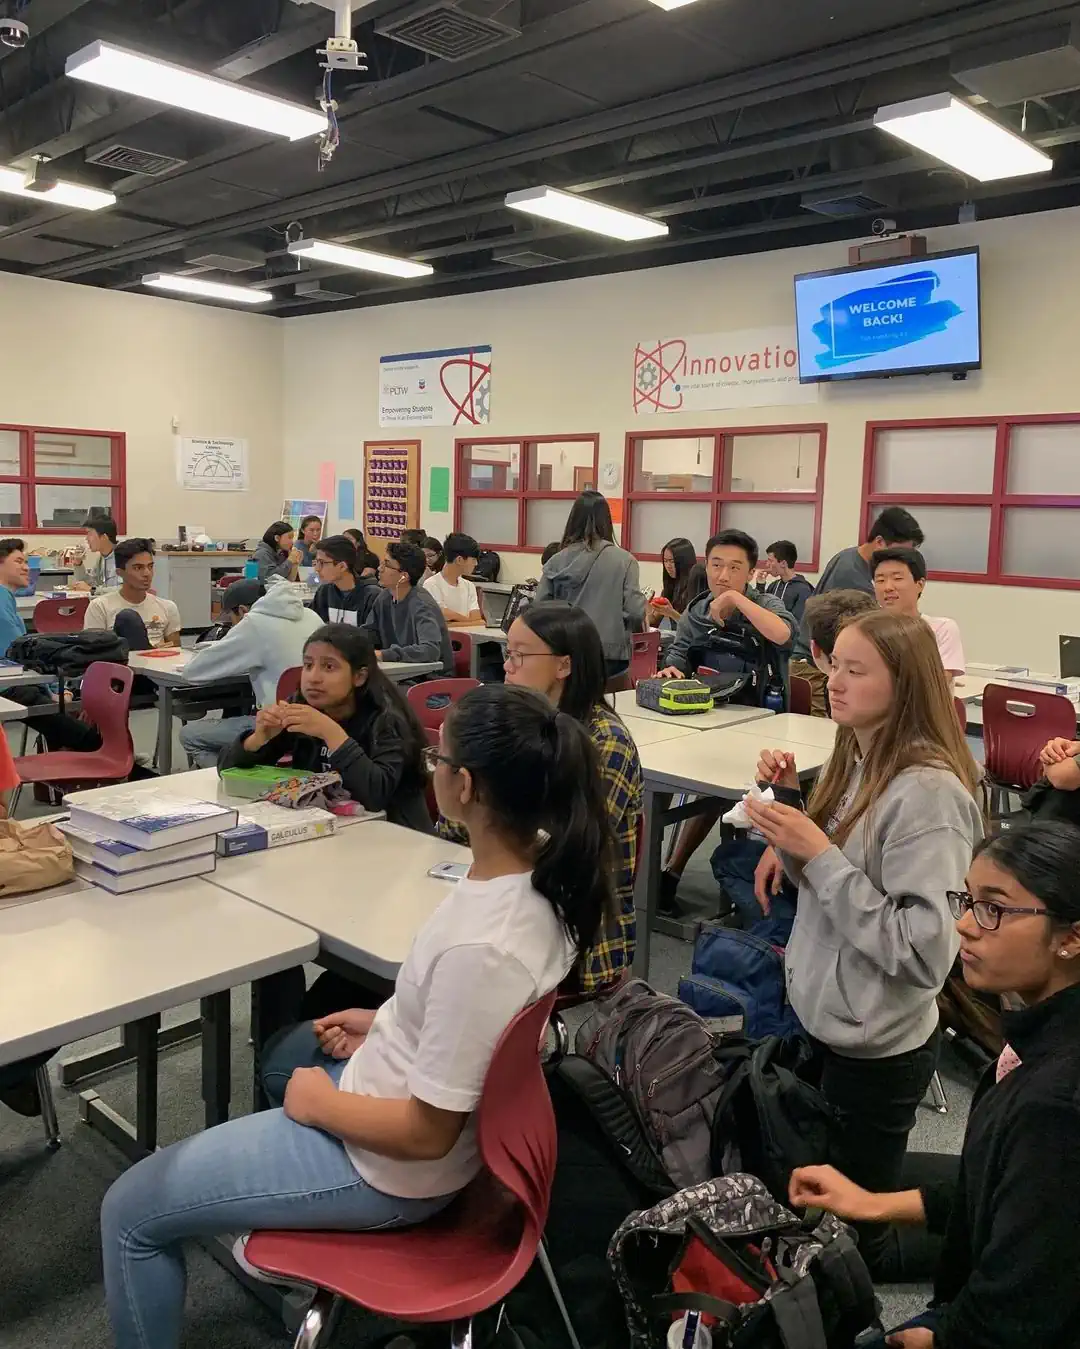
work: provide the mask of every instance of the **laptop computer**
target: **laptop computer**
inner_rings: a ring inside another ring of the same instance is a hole
[[[1060,675],[1062,679],[1075,679],[1080,678],[1080,636],[1059,635],[1059,651]]]
[[[506,613],[511,594],[511,587],[507,587],[504,594],[501,587],[497,592],[492,590],[485,586],[479,592],[481,610],[486,627],[499,628]]]

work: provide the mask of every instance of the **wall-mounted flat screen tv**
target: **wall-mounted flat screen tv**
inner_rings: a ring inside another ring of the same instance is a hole
[[[872,264],[795,276],[795,297],[800,381],[805,383],[932,372],[965,372],[981,366],[981,333],[979,249],[969,248],[896,263]]]

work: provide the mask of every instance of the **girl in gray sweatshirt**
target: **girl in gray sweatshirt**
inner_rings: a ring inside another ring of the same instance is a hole
[[[896,1188],[915,1112],[936,1069],[939,1037],[936,998],[956,959],[957,939],[945,892],[961,888],[975,845],[983,835],[983,819],[974,795],[979,774],[960,728],[933,635],[920,620],[876,610],[850,622],[837,637],[829,686],[833,719],[839,727],[834,751],[804,811],[795,804],[748,805],[748,814],[772,847],[758,868],[759,899],[773,886],[781,867],[799,891],[796,921],[786,953],[788,991],[793,1008],[820,1051],[822,1090],[840,1114],[834,1164],[851,1178],[872,1176],[873,1187]],[[796,766],[790,755],[764,750],[758,775],[799,800]],[[873,1269],[886,1272],[891,1249],[887,1228],[862,1233],[859,1247]]]

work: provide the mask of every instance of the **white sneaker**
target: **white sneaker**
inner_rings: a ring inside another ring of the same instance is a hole
[[[236,1238],[232,1247],[232,1255],[235,1262],[246,1275],[255,1280],[267,1284],[287,1287],[306,1292],[313,1296],[317,1290],[315,1286],[301,1281],[273,1275],[253,1265],[246,1257],[246,1246],[251,1234],[247,1233]]]

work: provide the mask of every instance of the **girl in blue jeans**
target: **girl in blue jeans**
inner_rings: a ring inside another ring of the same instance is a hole
[[[1080,889],[1080,831],[1066,824],[1039,822],[1001,834],[977,849],[964,889],[947,895],[958,926],[965,982],[979,991],[1018,994],[1024,1007],[1003,1014],[1004,1051],[979,1084],[968,1121],[957,1178],[895,1193],[871,1194],[829,1166],[795,1170],[789,1190],[793,1205],[822,1208],[853,1221],[923,1224],[943,1237],[932,1309],[884,1338],[890,1349],[1062,1349],[1080,1344],[1080,1227]]]
[[[177,1349],[185,1286],[184,1240],[262,1228],[364,1230],[420,1223],[445,1207],[481,1170],[473,1117],[496,1043],[518,1012],[557,986],[594,939],[602,916],[611,908],[611,840],[595,753],[584,727],[531,691],[489,684],[467,694],[448,715],[434,759],[434,784],[440,812],[467,827],[474,857],[468,876],[452,889],[418,934],[396,978],[394,995],[376,1011],[352,1011],[327,1018],[315,1027],[322,1053],[287,1079],[283,1107],[229,1122],[145,1158],[121,1177],[106,1194],[101,1219],[107,1304],[118,1349]]]

